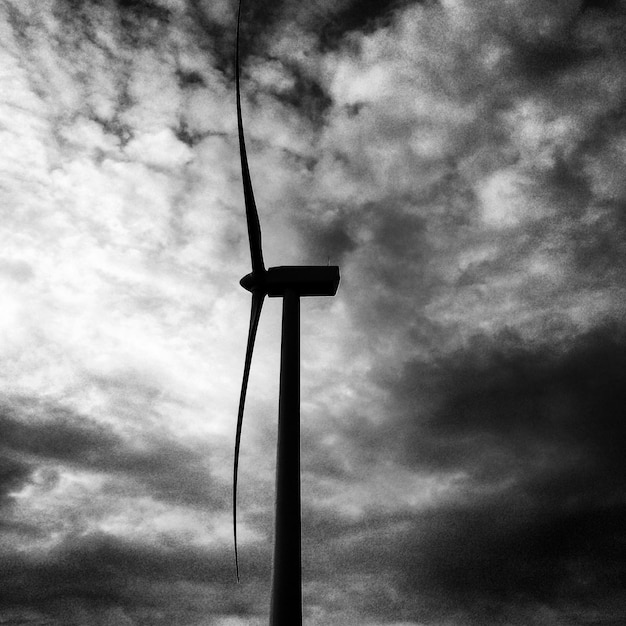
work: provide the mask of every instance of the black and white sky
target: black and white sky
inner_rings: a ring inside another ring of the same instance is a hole
[[[626,321],[626,2],[609,0],[244,0],[242,89],[250,168],[260,214],[267,265],[338,263],[343,278],[336,298],[307,299],[302,306],[302,440],[304,614],[306,626],[497,626],[614,625],[626,623]],[[237,404],[249,313],[249,296],[237,283],[250,268],[236,132],[233,59],[236,10],[235,0],[3,0],[0,4],[0,624],[91,626],[261,626],[268,616],[281,301],[269,300],[262,317],[250,382],[240,469],[240,549],[242,584],[235,584],[231,518],[232,463]]]

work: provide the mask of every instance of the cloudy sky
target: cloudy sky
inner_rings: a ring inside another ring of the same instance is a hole
[[[308,626],[618,625],[626,622],[626,463],[624,459],[626,384],[626,4],[620,0],[293,0],[245,1],[242,23],[242,91],[249,157],[268,265],[338,263],[343,277],[337,297],[302,301],[303,615]],[[281,301],[268,300],[261,322],[250,383],[240,469],[240,585],[235,582],[231,518],[232,463],[237,405],[249,313],[249,296],[237,282],[250,269],[236,133],[233,60],[236,8],[235,0],[4,0],[0,5],[0,623],[37,625],[260,626],[268,616]]]

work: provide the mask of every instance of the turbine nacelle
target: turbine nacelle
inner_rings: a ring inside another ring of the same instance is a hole
[[[299,296],[335,296],[340,279],[338,266],[279,266],[270,268],[262,272],[252,272],[243,277],[240,281],[240,285],[250,292],[259,292],[270,297],[283,297],[286,291],[293,291]]]

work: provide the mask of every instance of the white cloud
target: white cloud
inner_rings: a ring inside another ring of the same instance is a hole
[[[145,163],[150,166],[165,168],[175,168],[183,166],[193,158],[193,153],[185,144],[177,140],[170,129],[163,129],[156,132],[139,135],[131,140],[126,148],[126,154],[134,161]]]
[[[497,171],[489,176],[486,181],[481,181],[478,186],[478,194],[481,201],[482,217],[487,227],[501,228],[516,227],[527,221],[543,217],[541,207],[537,207],[533,197],[525,191],[531,183],[530,179],[514,169]]]
[[[132,103],[130,108],[122,114],[122,119],[137,130],[147,132],[158,132],[165,126],[175,126],[179,115],[182,95],[177,84],[173,66],[169,58],[164,58],[156,50],[144,50],[134,55],[129,85],[129,95]]]

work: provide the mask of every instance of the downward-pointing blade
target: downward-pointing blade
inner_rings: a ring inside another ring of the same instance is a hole
[[[233,493],[233,525],[236,572],[237,580],[239,583],[238,549],[237,546],[237,486],[239,455],[244,408],[251,362],[254,344],[259,321],[265,294],[261,291],[254,291],[252,294],[251,314],[241,390],[238,413],[236,432],[234,460]]]
[[[239,142],[244,196],[248,233],[251,253],[252,269],[254,273],[264,271],[264,265],[261,244],[261,230],[251,182],[246,152],[241,110],[240,81],[239,37],[240,29],[241,0],[240,0],[237,18],[236,57],[236,98]]]

